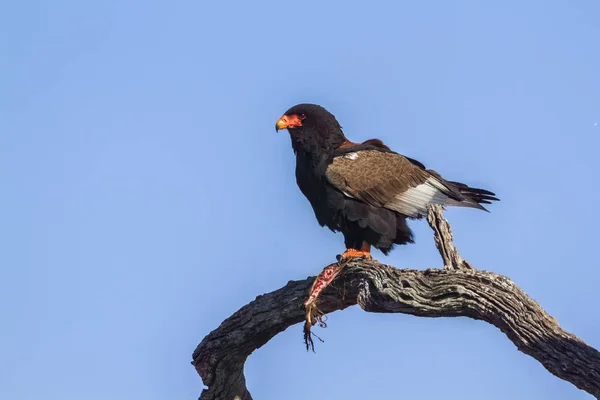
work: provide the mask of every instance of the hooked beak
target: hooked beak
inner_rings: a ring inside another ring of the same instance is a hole
[[[287,116],[282,116],[276,123],[276,132],[278,132],[280,130],[288,128]]]
[[[301,127],[303,119],[305,119],[304,115],[291,114],[293,115],[284,115],[277,121],[276,126],[276,131],[289,128],[294,128]]]

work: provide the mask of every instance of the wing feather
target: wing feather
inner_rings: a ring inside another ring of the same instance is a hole
[[[377,207],[385,207],[410,217],[418,218],[426,215],[428,204],[444,204],[451,199],[457,201],[462,200],[462,195],[446,185],[444,180],[438,175],[432,174],[423,168],[421,164],[396,153],[376,150],[359,150],[335,157],[327,169],[326,176],[329,182],[347,196],[360,200]]]

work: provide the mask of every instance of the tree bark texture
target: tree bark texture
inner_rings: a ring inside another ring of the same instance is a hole
[[[499,328],[516,346],[520,351],[535,358],[551,373],[600,399],[600,353],[577,337],[563,330],[555,319],[508,278],[488,271],[476,270],[460,256],[453,245],[450,227],[441,214],[441,208],[431,208],[428,220],[434,232],[435,241],[444,261],[444,269],[413,270],[399,269],[370,260],[355,260],[347,264],[331,285],[322,292],[318,300],[318,309],[326,314],[357,304],[367,312],[401,313],[427,317],[453,317],[462,316],[485,321]],[[315,277],[289,283],[282,288],[258,297],[225,320],[220,326],[205,337],[193,353],[193,364],[208,389],[204,389],[199,400],[248,400],[253,399],[246,387],[243,369],[247,357],[277,334],[305,319],[304,303]]]

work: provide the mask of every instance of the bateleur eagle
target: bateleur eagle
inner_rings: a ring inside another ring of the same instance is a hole
[[[370,258],[370,249],[372,245],[387,255],[396,244],[400,245],[413,242],[413,235],[406,222],[407,218],[419,219],[427,215],[429,205],[459,206],[474,208],[487,211],[482,205],[498,200],[492,192],[445,180],[435,171],[426,169],[424,165],[417,161],[394,152],[379,139],[371,139],[361,143],[353,143],[346,138],[336,118],[323,107],[313,104],[299,104],[289,109],[276,123],[276,131],[288,129],[291,139],[292,147],[296,156],[296,178],[299,188],[311,204],[319,224],[343,233],[346,247],[343,258],[363,257]]]

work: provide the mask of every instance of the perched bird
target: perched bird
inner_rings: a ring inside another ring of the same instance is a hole
[[[487,211],[482,205],[498,199],[489,191],[470,187],[462,183],[447,181],[434,171],[426,169],[424,165],[417,161],[394,152],[379,139],[370,139],[361,143],[354,143],[347,139],[334,115],[321,106],[313,104],[298,104],[286,111],[276,124],[276,131],[287,129],[291,138],[292,147],[296,156],[296,180],[301,191],[311,204],[319,224],[344,234],[346,250],[342,255],[343,259],[359,257],[370,258],[371,245],[387,255],[396,244],[400,245],[413,242],[413,235],[407,224],[407,219],[419,219],[427,215],[429,205],[436,205],[469,207]]]

